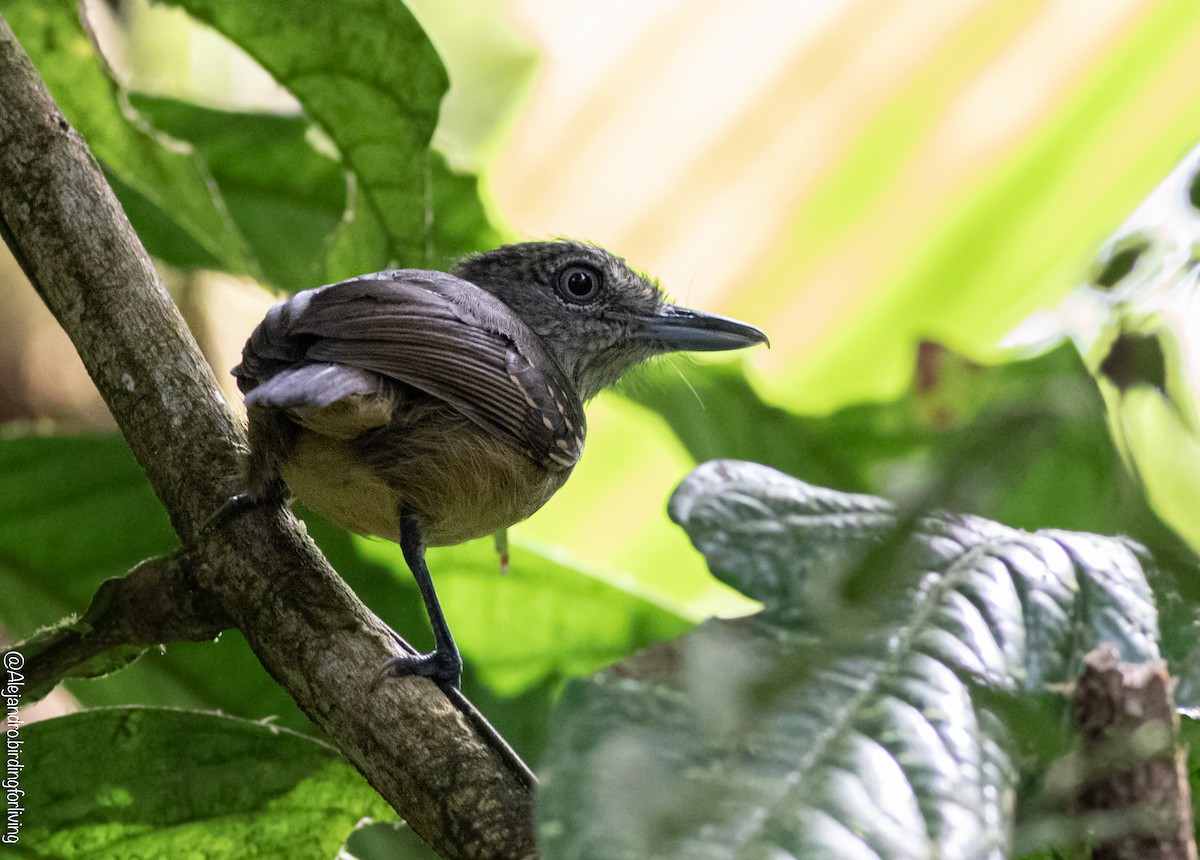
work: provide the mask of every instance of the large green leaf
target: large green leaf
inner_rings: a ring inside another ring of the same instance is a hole
[[[361,251],[377,241],[379,247],[344,268],[355,273],[383,267],[391,260],[386,236],[361,225],[362,234],[344,225],[347,183],[344,166],[313,147],[311,123],[303,116],[224,111],[180,101],[130,93],[130,102],[148,122],[176,139],[188,142],[207,165],[232,217],[252,247],[265,279],[279,287],[294,291],[316,286],[327,280],[327,257],[340,229],[340,242],[355,236]],[[476,177],[453,172],[436,152],[429,152],[429,242],[439,266],[498,242],[480,203]],[[136,228],[150,247],[171,247],[170,262],[187,267],[219,265],[200,256],[187,257],[188,237],[171,221],[144,211],[145,202],[130,189],[119,189]]]
[[[498,241],[480,202],[475,177],[453,172],[429,144],[447,82],[439,58],[404,4],[398,0],[331,5],[314,2],[285,8],[265,3],[178,3],[246,49],[296,95],[308,117],[226,111],[130,92],[114,79],[82,28],[76,4],[58,0],[45,4],[21,0],[0,0],[0,9],[11,22],[65,112],[97,156],[143,242],[154,256],[181,268],[214,268],[257,277],[293,291],[393,264],[444,267],[452,260]],[[335,150],[333,159],[313,143],[312,120],[318,124]]]
[[[439,219],[434,210],[434,175],[446,172],[430,153],[429,146],[448,79],[436,52],[405,4],[399,0],[355,0],[334,5],[314,0],[281,4],[261,0],[227,3],[216,0],[168,0],[239,45],[295,96],[311,119],[330,137],[355,179],[352,212],[335,235],[326,276],[330,280],[380,268],[390,264],[427,266],[442,262],[444,254],[431,227]]]
[[[150,251],[169,260],[213,261],[230,272],[260,276],[259,266],[225,206],[202,159],[159,134],[143,122],[122,98],[123,94],[80,23],[77,4],[68,0],[1,0],[0,9],[43,76],[50,91],[73,126],[79,130],[109,176],[117,180],[118,189],[130,191],[138,201],[131,209],[142,218],[169,218],[175,229],[148,233],[146,237],[162,240],[151,244]]]
[[[278,727],[212,714],[145,708],[94,709],[24,727],[20,787],[25,792],[21,844],[29,857],[130,860],[169,857],[333,857],[357,822],[366,817],[388,819],[395,817],[389,807],[333,748]]]
[[[219,110],[176,100],[130,94],[130,102],[153,126],[176,139],[188,142],[203,160],[216,183],[232,217],[252,247],[265,278],[273,284],[293,291],[322,284],[328,238],[341,221],[345,209],[346,181],[342,165],[316,149],[309,140],[310,124],[302,115],[257,114]],[[143,236],[155,220],[139,219],[133,222]]]
[[[145,558],[171,553],[178,542],[165,513],[124,441],[114,436],[74,437],[29,436],[0,440],[0,615],[8,641],[20,640],[73,614],[82,615],[102,581],[121,576]],[[148,704],[216,708],[248,718],[275,717],[293,728],[308,728],[309,722],[263,670],[237,631],[227,631],[215,643],[175,644],[148,653],[130,667],[99,682],[67,681],[66,688],[85,705]],[[107,665],[117,669],[122,659]]]
[[[546,857],[699,857],[792,856],[846,858],[1004,857],[1011,835],[1017,740],[980,692],[1031,694],[1075,678],[1084,653],[1102,640],[1116,644],[1126,660],[1157,658],[1157,615],[1137,550],[1121,540],[1061,531],[1021,532],[980,518],[939,514],[909,519],[881,499],[814,488],[761,465],[719,460],[698,468],[675,493],[670,508],[719,577],[765,604],[760,615],[734,621],[710,621],[642,664],[570,685],[559,710],[539,809]],[[847,602],[845,589],[866,564],[887,567],[888,587],[866,601]]]
[[[178,543],[167,517],[124,441],[112,436],[72,437],[39,436],[0,440],[0,600],[0,613],[7,635],[20,638],[73,612],[82,612],[102,580],[123,574],[142,559],[168,552]]]

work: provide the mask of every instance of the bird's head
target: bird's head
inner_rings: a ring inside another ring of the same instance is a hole
[[[674,351],[710,351],[736,349],[768,341],[760,330],[735,320],[678,307],[668,302],[656,284],[630,268],[623,260],[596,246],[572,241],[515,243],[467,258],[458,265],[454,274],[483,288],[504,302],[540,339],[572,381],[584,402],[641,362],[653,356]]]

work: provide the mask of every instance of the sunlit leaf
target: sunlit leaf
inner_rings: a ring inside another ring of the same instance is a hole
[[[23,728],[21,787],[25,809],[19,841],[31,857],[131,860],[176,856],[249,857],[333,857],[355,824],[365,817],[393,819],[390,808],[333,748],[278,727],[213,714],[146,708],[120,708],[88,711],[37,723]]]
[[[335,280],[394,265],[438,268],[462,249],[461,229],[452,228],[448,238],[439,234],[436,185],[447,181],[447,171],[429,147],[448,80],[436,52],[404,3],[399,0],[329,4],[313,0],[283,5],[262,0],[226,4],[215,0],[169,0],[239,45],[291,93],[332,142],[353,177],[351,212],[334,234],[324,279]],[[455,206],[478,207],[478,201],[454,194]]]

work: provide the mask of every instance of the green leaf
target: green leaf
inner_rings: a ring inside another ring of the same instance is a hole
[[[121,575],[143,559],[172,551],[178,542],[165,513],[124,441],[114,436],[76,437],[29,437],[0,440],[0,589],[0,613],[8,636],[23,637],[72,613],[82,613],[103,580]]]
[[[557,557],[551,552],[513,540],[509,573],[501,575],[498,556],[488,538],[453,547],[430,549],[427,557],[441,602],[459,646],[479,680],[499,694],[511,697],[547,681],[556,682],[598,671],[650,643],[671,638],[690,628],[694,623],[672,607],[640,592],[632,581],[610,572],[588,570]],[[357,561],[340,552],[331,552],[329,538],[310,521],[316,538],[358,594],[402,635],[421,648],[431,644],[428,624],[412,577],[396,544],[354,537]],[[381,567],[388,575],[378,576]]]
[[[288,116],[227,111],[128,91],[115,81],[83,30],[74,3],[0,0],[0,5],[67,115],[92,148],[150,254],[178,267],[224,269],[295,291],[394,264],[445,268],[456,258],[498,242],[479,199],[476,177],[451,171],[429,144],[447,82],[438,56],[403,3],[309,4],[281,9],[266,3],[176,2],[242,46],[293,92],[309,116]],[[312,120],[321,127],[339,158],[326,157],[313,143]],[[353,194],[347,207],[347,181]]]
[[[341,221],[345,208],[346,180],[340,163],[315,149],[309,140],[310,122],[302,116],[246,113],[213,109],[173,99],[157,98],[131,93],[130,102],[149,122],[175,139],[187,141],[204,160],[236,224],[252,246],[266,280],[289,291],[309,288],[322,283],[329,236]]]
[[[129,860],[168,857],[333,857],[356,822],[365,817],[392,818],[395,813],[331,747],[277,727],[212,714],[141,708],[90,710],[24,727],[20,787],[25,791],[21,843],[31,857]]]
[[[393,262],[404,267],[436,264],[441,253],[431,227],[439,218],[433,210],[433,175],[436,170],[429,146],[448,79],[436,52],[405,4],[399,0],[357,0],[336,5],[310,0],[282,5],[264,0],[227,3],[216,0],[167,0],[218,31],[245,50],[295,96],[310,117],[330,138],[355,178],[351,216],[343,222],[334,239],[326,276],[330,281],[385,267]]]
[[[890,496],[933,495],[932,504],[996,519],[1021,528],[1062,528],[1108,533],[1132,533],[1145,540],[1163,534],[1135,481],[1130,478],[1111,439],[1101,396],[1073,346],[1065,343],[1042,355],[997,366],[980,366],[935,344],[924,343],[919,350],[913,389],[893,401],[854,405],[823,416],[797,415],[763,401],[734,365],[704,365],[688,368],[686,382],[668,370],[659,370],[625,396],[661,414],[697,462],[721,457],[758,461],[812,483],[849,492],[866,492]]]
[[[976,688],[1026,695],[1075,678],[1085,652],[1101,641],[1114,642],[1128,661],[1158,657],[1156,613],[1139,554],[1124,541],[1062,531],[1021,532],[980,518],[939,514],[919,518],[896,540],[904,520],[882,499],[815,488],[757,464],[720,460],[698,468],[676,491],[670,508],[718,577],[765,604],[759,616],[705,623],[654,660],[569,686],[559,710],[540,803],[541,832],[546,857],[761,856],[864,857],[1003,856],[1011,838],[1011,794],[1016,784],[1018,744],[1001,717],[971,695]],[[886,565],[893,585],[880,599],[849,606],[839,600],[843,584],[863,562]],[[896,550],[872,557],[871,549],[892,542]]]
[[[178,542],[166,515],[124,441],[115,436],[77,437],[28,436],[0,440],[0,615],[8,641],[21,640],[68,617],[82,614],[105,579],[123,575],[144,559],[173,552]],[[237,631],[226,631],[216,643],[182,643],[148,651],[132,665],[99,681],[67,681],[65,686],[84,706],[138,704],[217,708],[249,718],[276,717],[286,726],[308,730],[312,725],[266,673]],[[136,656],[126,648],[97,659],[86,668],[90,674],[115,670]]]
[[[168,260],[216,260],[227,271],[258,276],[259,268],[214,185],[201,158],[151,129],[126,102],[80,23],[77,4],[68,0],[1,0],[0,7],[67,118],[82,135],[108,175],[118,180],[118,187],[135,195],[131,209],[143,228],[148,222],[169,219],[175,229],[160,224],[145,233],[151,253]]]
[[[430,552],[430,562],[445,609],[469,664],[466,694],[489,704],[486,711],[523,752],[533,758],[542,747],[550,702],[561,681],[603,668],[648,643],[676,636],[693,624],[671,607],[640,594],[634,585],[613,574],[580,569],[523,544],[514,543],[510,574],[502,576],[489,540]],[[10,638],[21,639],[70,615],[83,612],[104,580],[124,573],[146,557],[169,553],[177,542],[164,512],[124,442],[116,437],[31,437],[0,440],[0,615]],[[310,732],[311,724],[261,667],[238,631],[225,631],[215,643],[177,643],[149,651],[129,667],[100,681],[69,681],[66,686],[84,705],[153,704],[220,709],[247,718],[273,717],[289,727]],[[332,563],[363,599],[402,635],[420,647],[430,647],[429,622],[412,578],[395,544],[360,539],[308,515],[309,529]],[[134,654],[112,654],[88,670],[102,673],[124,666]]]
[[[155,98],[134,93],[129,100],[153,126],[177,139],[187,141],[205,161],[237,225],[252,246],[267,280],[292,292],[321,284],[326,276],[326,256],[341,242],[353,240],[344,250],[361,256],[343,263],[344,270],[355,274],[383,267],[389,261],[388,238],[371,219],[370,198],[356,195],[357,216],[369,220],[351,230],[342,224],[346,205],[346,177],[342,165],[317,150],[311,143],[312,126],[305,117],[223,111],[171,99]],[[476,176],[454,173],[437,153],[429,152],[430,214],[428,245],[435,257],[429,263],[444,267],[460,257],[498,243],[499,239],[480,204]],[[150,221],[146,229],[162,228],[160,222]]]
[[[422,266],[447,270],[458,258],[503,244],[504,237],[492,226],[479,195],[479,179],[475,175],[455,171],[438,152],[432,151],[431,156],[432,237],[430,250]]]

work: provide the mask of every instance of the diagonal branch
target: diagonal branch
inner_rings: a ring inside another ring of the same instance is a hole
[[[534,856],[531,791],[527,776],[429,681],[411,677],[371,690],[371,674],[394,650],[391,635],[334,572],[289,512],[263,507],[229,519],[218,530],[203,527],[234,487],[244,440],[240,425],[222,398],[214,378],[84,142],[67,123],[5,21],[0,16],[0,229],[50,310],[66,330],[190,553],[196,582],[242,632],[265,668],[407,822],[446,858]]]

